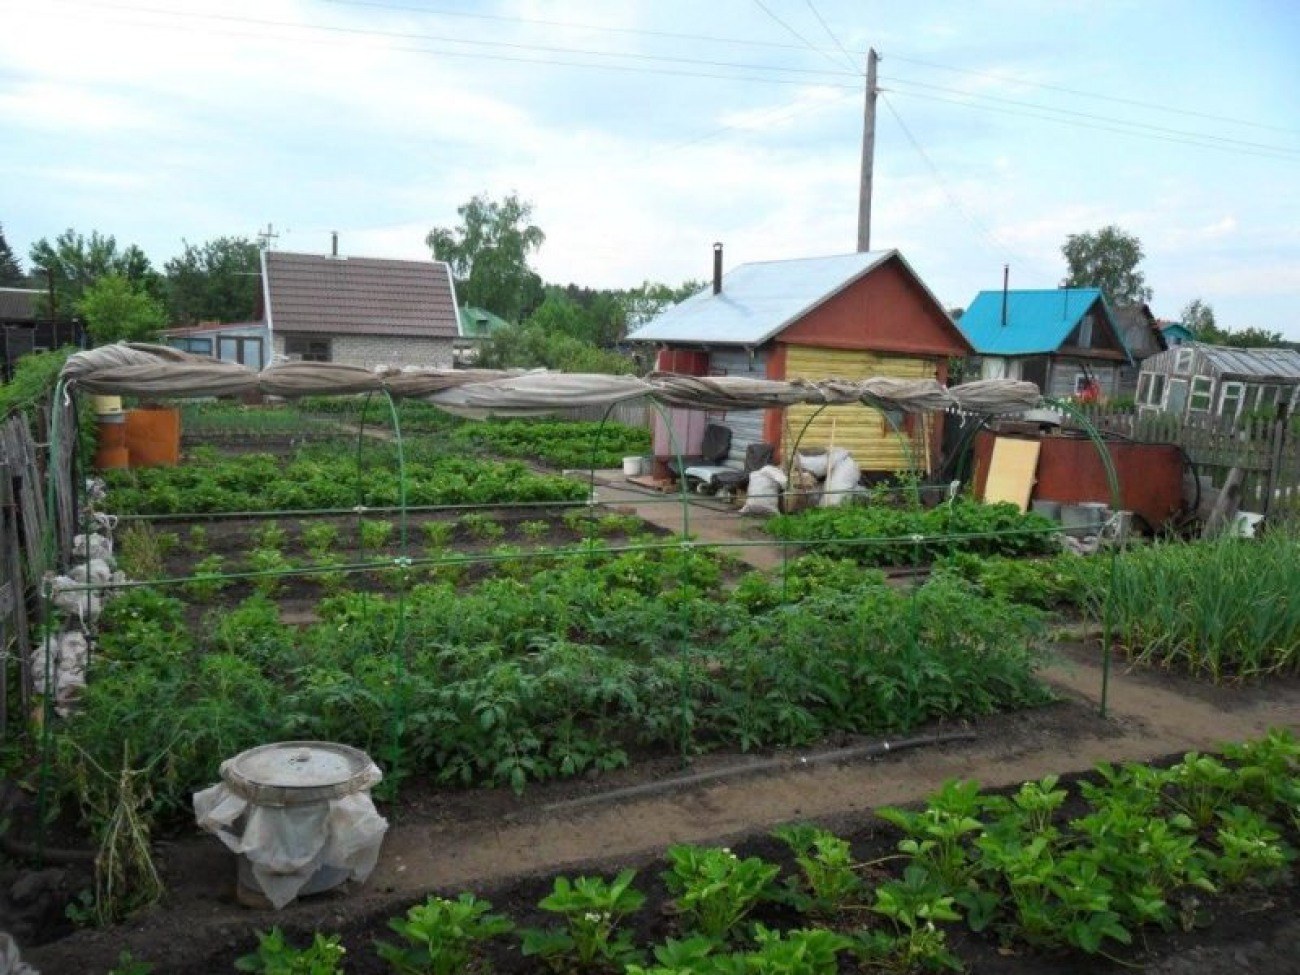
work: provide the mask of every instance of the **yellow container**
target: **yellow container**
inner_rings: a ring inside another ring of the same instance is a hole
[[[119,413],[122,411],[122,402],[120,396],[110,396],[92,395],[91,400],[93,412],[97,415],[101,415]]]

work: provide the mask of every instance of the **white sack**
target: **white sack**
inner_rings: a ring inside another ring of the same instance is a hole
[[[89,563],[80,563],[73,566],[69,569],[67,577],[80,584],[106,585],[110,582],[113,575],[113,569],[109,561],[101,558],[92,558]]]
[[[780,493],[787,483],[787,477],[779,467],[769,465],[750,473],[745,504],[741,509],[741,514],[754,514],[771,515],[778,514]]]
[[[376,865],[382,838],[389,824],[376,810],[367,790],[330,801],[291,806],[261,806],[251,803],[223,782],[194,794],[193,801],[198,826],[216,835],[231,851],[245,858],[258,887],[277,910],[292,902],[318,871],[326,867],[348,871],[349,879],[361,882],[368,878]]]
[[[90,559],[100,559],[111,563],[113,559],[113,553],[112,542],[102,534],[96,533],[91,533],[88,541],[86,535],[78,534],[74,536],[71,552],[72,557],[84,559],[89,555]]]
[[[51,600],[55,607],[79,619],[86,626],[92,625],[98,618],[102,610],[102,600],[98,595],[78,589],[83,584],[68,576],[56,576],[51,583]]]
[[[831,451],[831,455],[840,455],[834,458],[825,482],[823,495],[821,502],[821,507],[833,507],[842,504],[856,491],[861,475],[860,467],[847,452],[837,448]]]
[[[813,454],[797,453],[795,459],[795,465],[797,469],[804,471],[820,479],[827,475],[828,467],[828,457],[825,453]]]

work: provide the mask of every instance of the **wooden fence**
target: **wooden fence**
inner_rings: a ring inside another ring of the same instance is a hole
[[[1198,475],[1209,478],[1214,486],[1222,486],[1231,469],[1241,469],[1243,476],[1240,508],[1262,514],[1300,511],[1300,431],[1297,427],[1297,418],[1235,421],[1212,417],[1183,417],[1166,414],[1107,413],[1102,409],[1089,409],[1089,418],[1100,430],[1142,442],[1178,444],[1183,449]]]
[[[37,408],[30,418],[19,413],[0,422],[0,740],[5,733],[10,680],[18,676],[22,706],[26,712],[33,689],[29,663],[32,637],[30,622],[39,614],[40,585],[46,569],[62,563],[76,530],[74,513],[73,470],[76,445],[72,407],[59,403],[61,434],[52,466],[44,449],[49,437],[51,409]],[[55,479],[55,508],[50,512],[46,500],[47,476]]]

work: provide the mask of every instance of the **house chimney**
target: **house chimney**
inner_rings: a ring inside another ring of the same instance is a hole
[[[1004,276],[1002,297],[1001,318],[1001,325],[1004,329],[1007,324],[1008,296],[1009,276],[1009,264],[1004,264]]]
[[[723,245],[720,241],[713,244],[713,294],[720,294],[722,289],[723,261]]]
[[[338,241],[339,235],[337,231],[331,231],[332,241],[332,257],[338,258]]]

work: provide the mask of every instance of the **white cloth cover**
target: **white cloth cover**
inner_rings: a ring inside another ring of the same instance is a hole
[[[71,549],[71,557],[85,560],[88,552],[90,560],[102,560],[114,565],[113,549],[111,540],[98,532],[89,534],[89,540],[85,534],[78,534],[74,536]]]
[[[0,931],[0,975],[39,975],[38,971],[21,960],[19,947],[10,934]]]
[[[828,452],[828,469],[821,503],[821,507],[833,507],[843,504],[851,495],[858,485],[861,475],[860,467],[845,450],[837,447]]]
[[[741,514],[755,514],[770,515],[778,513],[780,495],[787,482],[787,476],[779,467],[768,465],[750,474],[745,504],[741,509]]]
[[[350,880],[363,881],[373,872],[388,822],[378,814],[368,790],[325,802],[276,807],[255,805],[223,782],[193,794],[193,802],[198,826],[218,837],[234,853],[246,859],[259,888],[277,910],[292,902],[318,871],[327,867],[347,871]]]

